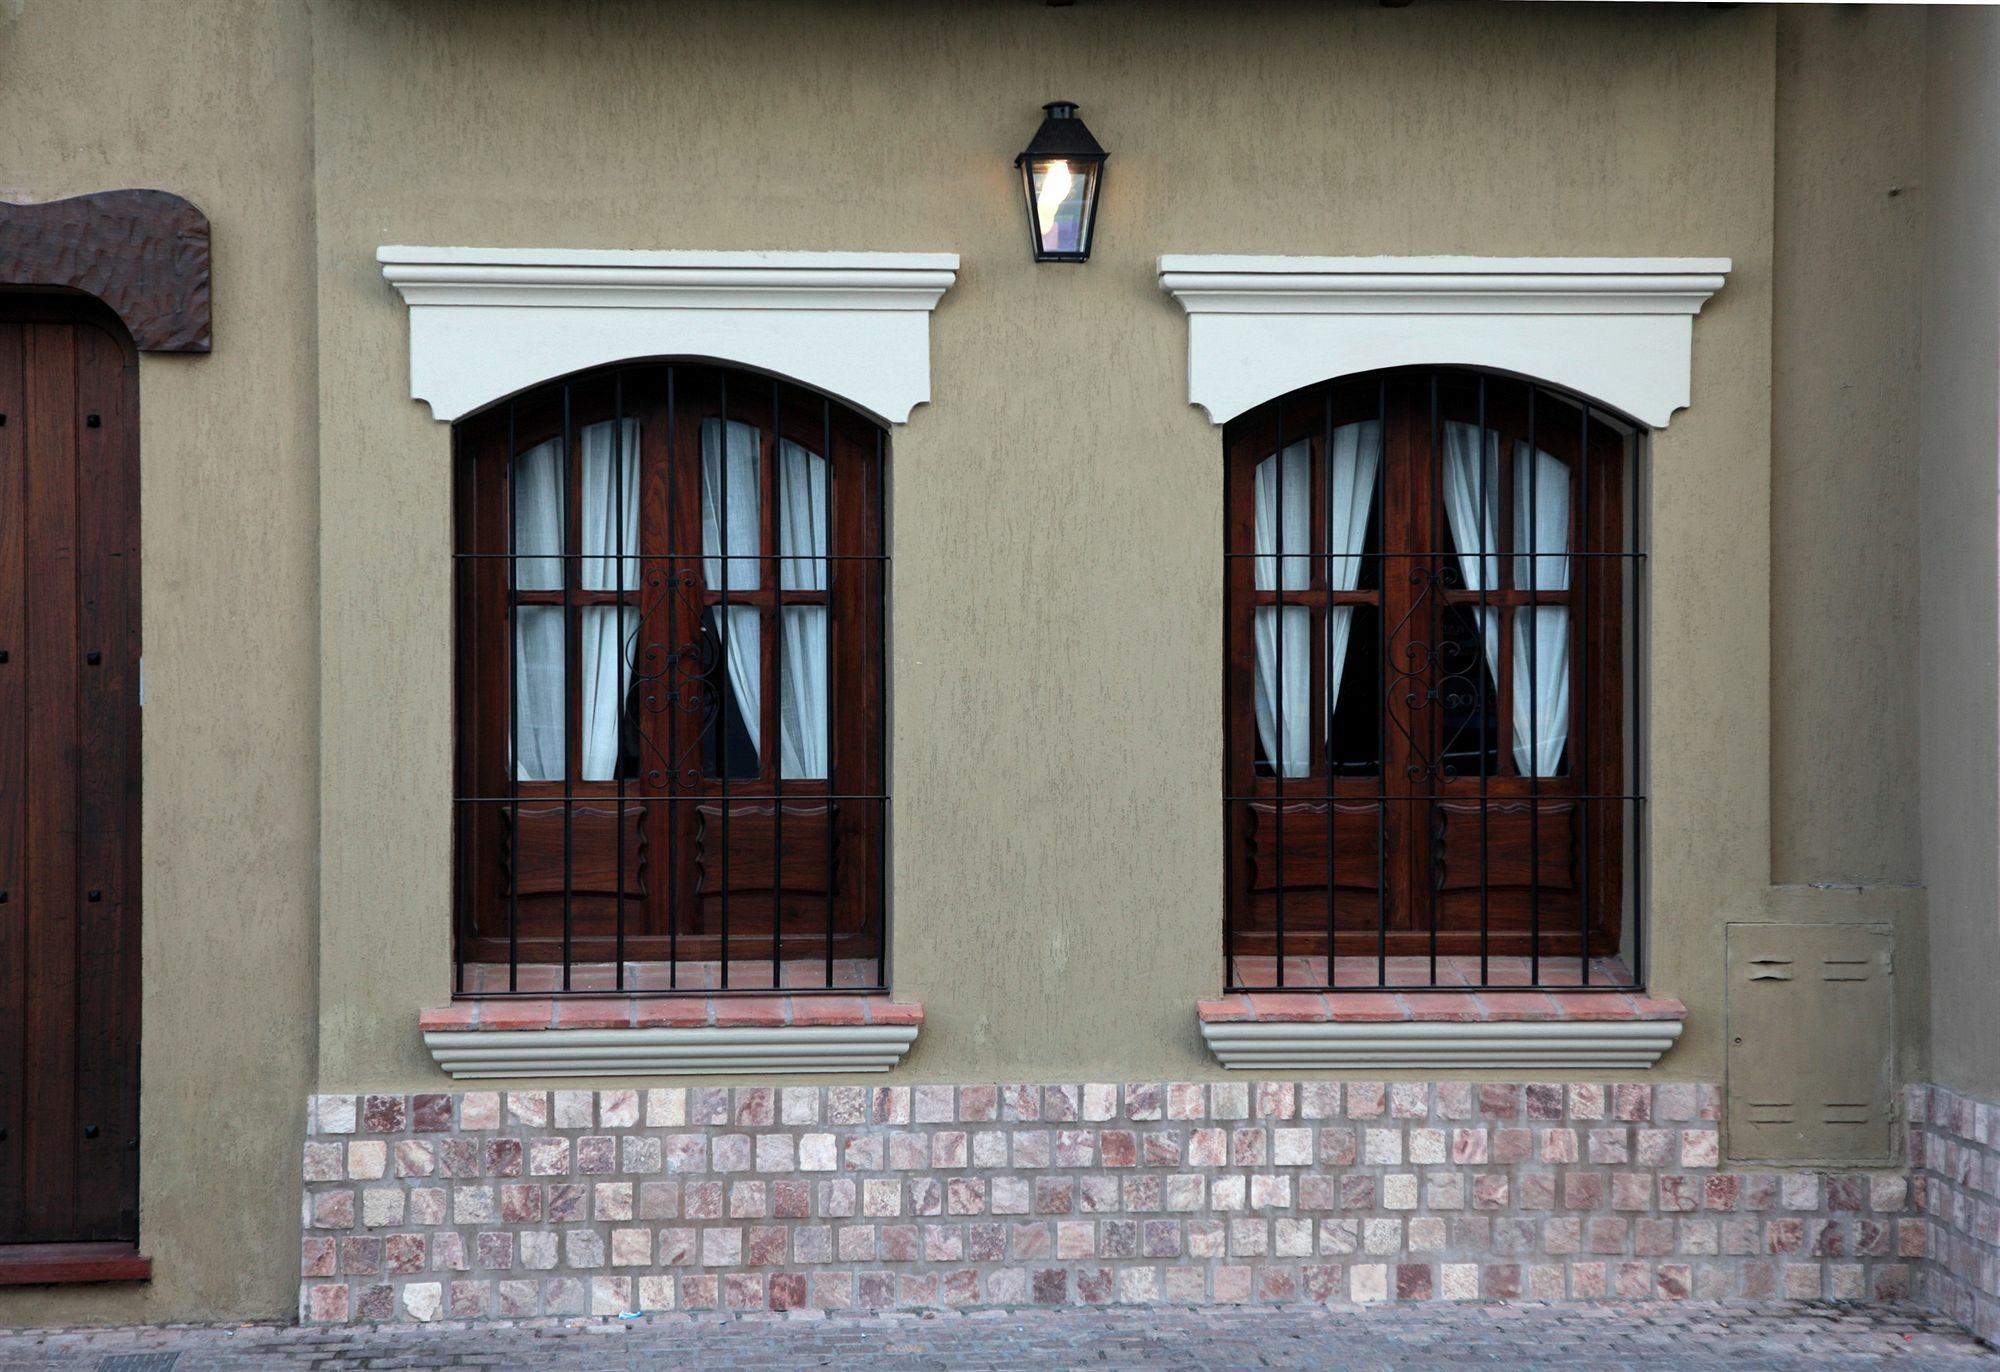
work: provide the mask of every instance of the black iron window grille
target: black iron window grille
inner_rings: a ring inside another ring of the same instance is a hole
[[[1230,990],[1530,987],[1629,989],[1643,984],[1640,701],[1643,594],[1638,431],[1587,401],[1531,382],[1452,369],[1408,369],[1325,383],[1290,394],[1232,421],[1226,432],[1226,984]]]
[[[884,844],[889,800],[884,763],[884,431],[818,394],[766,377],[709,366],[658,363],[613,367],[542,387],[456,426],[456,991],[460,996],[886,990]]]

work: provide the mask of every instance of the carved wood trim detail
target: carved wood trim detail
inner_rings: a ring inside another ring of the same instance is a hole
[[[130,189],[100,192],[37,204],[0,203],[0,286],[70,287],[103,301],[122,319],[139,350],[207,353],[211,348],[210,289],[210,224],[203,212],[185,198],[160,190]]]

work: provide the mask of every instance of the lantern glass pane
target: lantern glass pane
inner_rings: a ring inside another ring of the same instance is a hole
[[[1089,249],[1085,237],[1089,227],[1091,202],[1095,190],[1098,167],[1092,164],[1074,164],[1060,158],[1030,163],[1038,241],[1044,253],[1079,254]]]

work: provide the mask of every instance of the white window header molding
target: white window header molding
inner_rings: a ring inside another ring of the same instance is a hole
[[[1516,373],[1570,389],[1657,428],[1690,402],[1692,318],[1725,280],[1729,259],[1398,257],[1351,258],[1171,255],[1159,258],[1159,285],[1181,303],[1189,317],[1189,400],[1220,424],[1272,398],[1331,377],[1405,365],[1463,365]]]
[[[956,254],[841,252],[732,252],[383,246],[376,251],[382,272],[410,307],[411,397],[428,402],[436,419],[449,422],[536,384],[577,371],[623,360],[677,356],[707,358],[779,374],[833,395],[887,422],[900,423],[930,395],[928,315],[956,278]]]

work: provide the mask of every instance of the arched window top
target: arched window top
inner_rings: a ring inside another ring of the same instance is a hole
[[[547,990],[882,989],[882,849],[886,802],[883,747],[884,429],[863,416],[788,381],[735,369],[675,362],[597,368],[518,395],[454,426],[458,465],[459,934],[461,994]]]

